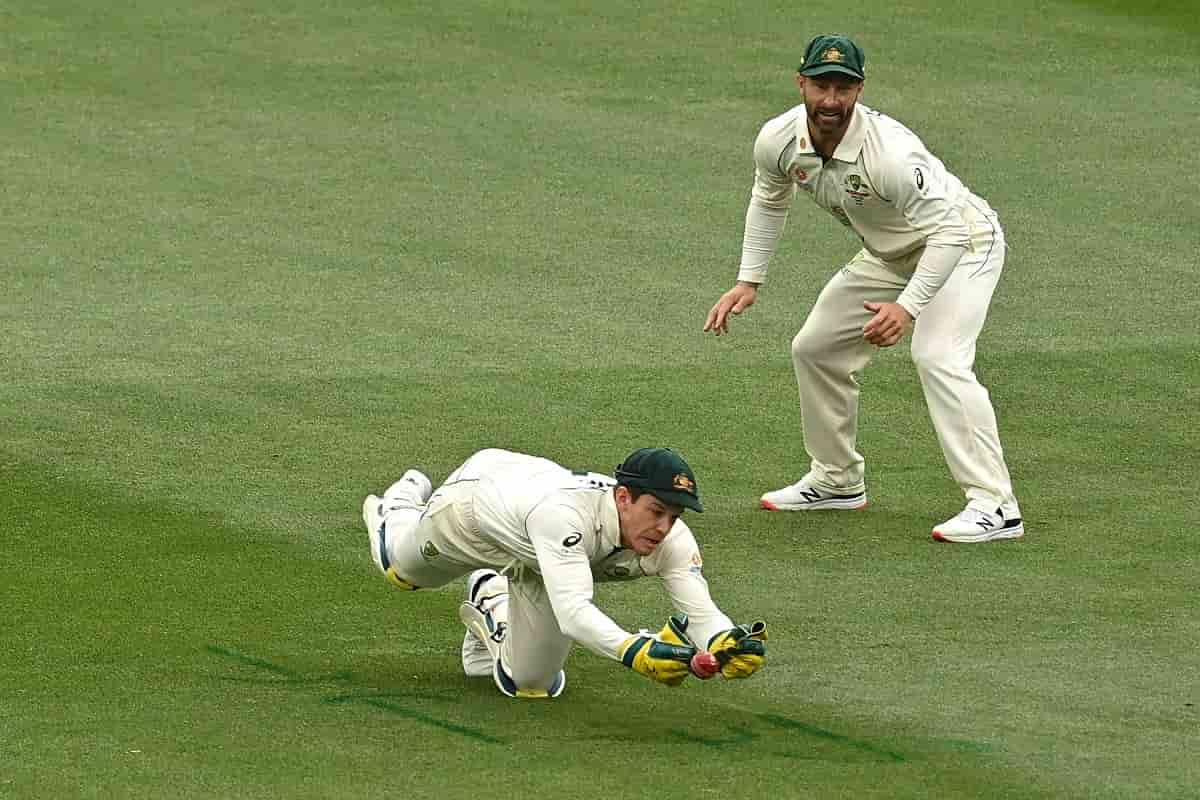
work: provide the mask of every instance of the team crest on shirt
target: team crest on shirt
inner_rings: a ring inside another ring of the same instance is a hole
[[[421,546],[421,554],[427,560],[436,558],[439,554],[439,551],[432,541],[427,541]]]
[[[700,574],[702,567],[702,560],[700,554],[697,552],[692,555],[690,562],[689,571],[695,574]]]
[[[870,197],[871,193],[867,188],[865,183],[858,174],[850,173],[844,180],[845,193],[852,198],[856,205],[861,206],[866,198]]]
[[[798,165],[797,165],[792,168],[792,177],[798,182],[803,183],[807,181],[809,177],[807,171]]]

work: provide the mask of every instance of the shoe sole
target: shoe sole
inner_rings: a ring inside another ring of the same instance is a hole
[[[460,605],[459,612],[460,620],[464,625],[488,651],[493,660],[499,658],[499,643],[492,639],[483,613],[472,603],[465,602]]]
[[[417,591],[420,587],[406,580],[398,574],[390,564],[385,565],[383,554],[384,545],[382,530],[383,517],[379,517],[377,526],[372,524],[371,506],[379,504],[380,498],[374,495],[369,495],[364,500],[362,511],[363,522],[367,530],[372,559],[374,563],[390,583],[397,588],[406,591]]]
[[[965,534],[945,534],[935,528],[932,532],[932,538],[937,541],[947,543],[984,543],[995,540],[1023,538],[1024,532],[1023,524],[1012,528],[981,533],[977,535]]]
[[[761,507],[769,511],[777,512],[803,511],[828,509],[835,510],[858,510],[866,508],[869,504],[866,498],[859,496],[848,498],[832,498],[808,503],[796,504],[775,504],[764,499],[760,500]]]
[[[493,667],[493,658],[490,652],[469,627],[464,637],[461,653],[461,660],[465,676],[471,677],[486,677],[491,675]]]
[[[362,518],[367,531],[372,559],[381,572],[385,571],[380,554],[382,545],[379,534],[378,525],[372,525],[372,507],[378,506],[380,500],[377,496],[372,494],[364,499],[362,507]]]

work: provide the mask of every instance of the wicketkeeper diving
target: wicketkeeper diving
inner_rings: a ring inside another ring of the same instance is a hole
[[[368,495],[361,506],[374,563],[394,586],[403,590],[431,589],[465,578],[465,598],[459,616],[465,627],[461,664],[468,677],[492,677],[499,690],[511,697],[558,697],[566,687],[564,664],[574,643],[660,683],[676,687],[689,677],[743,679],[755,673],[765,663],[767,631],[764,621],[736,625],[711,599],[697,540],[681,517],[685,510],[703,512],[694,472],[676,451],[666,448],[641,448],[628,455],[611,476],[593,472],[574,472],[548,459],[499,449],[480,450],[452,472],[436,492],[425,474],[410,468],[380,496]],[[630,580],[648,576],[660,578],[675,611],[658,632],[625,630],[593,603],[594,582]]]

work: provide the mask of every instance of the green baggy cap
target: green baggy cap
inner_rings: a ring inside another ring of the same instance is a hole
[[[801,76],[812,77],[834,73],[840,73],[860,80],[864,79],[865,54],[850,38],[839,34],[826,34],[815,37],[807,46],[802,64],[799,69]]]
[[[668,448],[641,448],[630,454],[616,469],[614,475],[618,484],[640,489],[648,492],[667,504],[688,508],[698,512],[703,512],[694,473],[678,452]]]

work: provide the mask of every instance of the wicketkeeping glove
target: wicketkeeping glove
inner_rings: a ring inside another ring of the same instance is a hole
[[[708,650],[716,656],[721,667],[722,674],[726,679],[747,678],[761,667],[765,659],[765,645],[767,634],[765,622],[760,620],[747,625],[739,625],[715,635],[710,639]]]
[[[645,630],[626,640],[620,650],[622,663],[640,673],[658,682],[673,686],[680,685],[690,673],[690,663],[697,650],[686,634],[687,616],[672,616],[661,631],[654,636]]]

